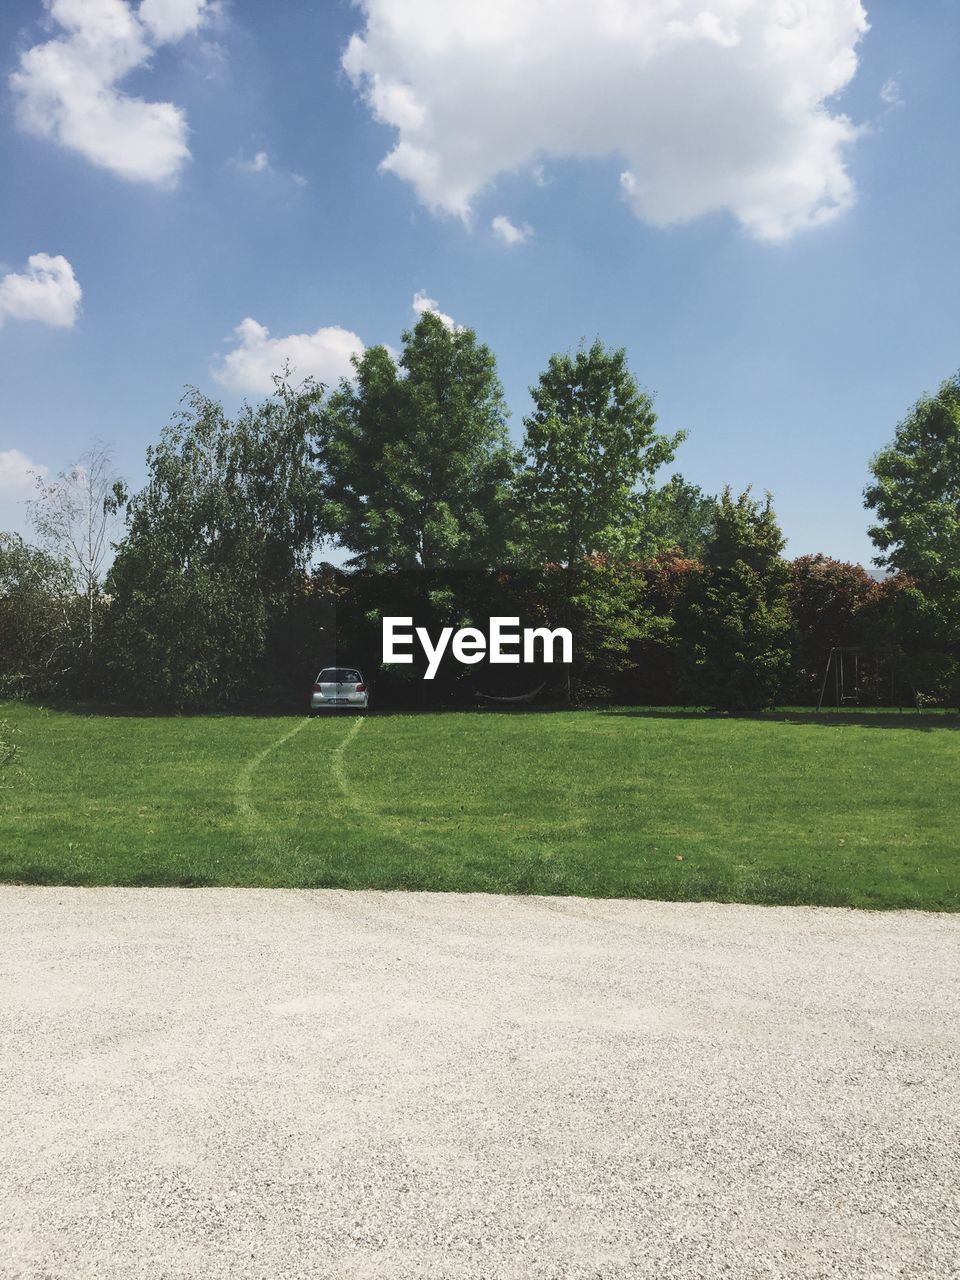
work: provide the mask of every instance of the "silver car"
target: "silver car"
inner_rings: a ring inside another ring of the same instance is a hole
[[[310,709],[312,713],[328,710],[350,710],[359,711],[366,710],[369,705],[369,687],[358,669],[350,667],[330,667],[322,669],[314,683],[311,698]]]

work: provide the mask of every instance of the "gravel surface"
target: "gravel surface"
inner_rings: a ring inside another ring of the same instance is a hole
[[[960,918],[932,915],[568,899],[322,891],[57,889],[0,887],[0,1276],[9,1277],[325,1278],[578,1280],[788,1277],[960,1277]]]

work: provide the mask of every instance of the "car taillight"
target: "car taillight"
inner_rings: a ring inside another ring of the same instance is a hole
[[[322,692],[321,686],[318,682],[313,685],[313,692],[317,693]]]
[[[362,683],[358,683],[355,688],[355,692],[366,692],[366,686]]]

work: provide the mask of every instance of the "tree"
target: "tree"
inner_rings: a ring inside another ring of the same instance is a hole
[[[37,478],[37,497],[29,503],[31,520],[40,542],[54,558],[71,566],[77,591],[85,601],[85,645],[87,662],[93,661],[98,609],[104,567],[111,548],[112,535],[119,532],[118,508],[125,496],[124,484],[116,474],[109,447],[98,441],[68,470],[59,474],[50,485]]]
[[[715,521],[717,506],[716,498],[703,492],[699,486],[689,483],[679,474],[674,474],[664,486],[649,489],[640,495],[640,536],[638,540],[638,554],[645,557],[667,553],[687,559],[699,557]]]
[[[874,562],[909,574],[917,581],[936,586],[960,582],[960,373],[943,383],[935,396],[921,399],[896,429],[894,441],[870,461],[874,481],[865,489],[865,506],[875,511],[878,521],[867,530],[880,553]]]
[[[835,647],[852,647],[875,653],[884,646],[871,623],[880,586],[861,565],[839,561],[823,555],[809,555],[797,558],[790,566],[791,576],[789,595],[795,634],[795,651],[790,683],[790,693],[804,703],[815,700],[820,689],[830,650]]]
[[[755,711],[774,704],[789,666],[791,653],[791,623],[788,600],[789,567],[780,556],[785,543],[775,518],[769,494],[763,504],[751,498],[749,490],[734,500],[728,486],[720,499],[714,530],[705,545],[700,569],[688,575],[684,593],[677,606],[677,633],[686,664],[686,686],[694,701],[722,710]]]
[[[944,382],[935,396],[922,398],[897,428],[893,442],[871,459],[872,483],[865,489],[864,506],[876,512],[877,522],[868,530],[879,552],[874,562],[907,574],[912,584],[900,601],[914,619],[916,641],[905,656],[919,697],[924,686],[931,694],[943,694],[960,683],[960,373]]]
[[[535,411],[525,419],[521,466],[515,486],[520,561],[528,567],[561,567],[560,579],[551,571],[550,593],[555,602],[555,622],[574,628],[578,618],[583,633],[597,633],[600,620],[619,638],[613,649],[605,647],[604,661],[608,668],[615,650],[624,661],[630,642],[643,632],[643,619],[635,575],[629,578],[630,589],[618,604],[615,598],[628,579],[621,570],[634,558],[644,510],[640,491],[650,489],[655,472],[672,458],[683,434],[667,437],[657,433],[652,401],[629,373],[625,350],[606,350],[598,340],[588,349],[581,348],[573,355],[553,354],[536,387],[531,388]],[[597,654],[579,644],[574,636],[582,665],[597,660]]]
[[[656,705],[668,705],[682,700],[682,662],[674,632],[677,601],[683,598],[691,575],[700,571],[701,563],[672,549],[647,558],[638,564],[644,580],[644,609],[650,620],[638,642],[630,647],[631,667],[626,691],[629,700]]]
[[[128,504],[126,534],[109,575],[112,666],[120,689],[143,699],[179,707],[225,704],[242,692],[251,693],[267,676],[269,639],[299,596],[307,589],[306,566],[326,527],[321,477],[313,462],[321,388],[310,382],[295,390],[281,377],[274,397],[257,407],[245,406],[236,420],[230,422],[220,405],[194,389],[187,394],[185,408],[147,456],[149,482]]]
[[[624,688],[624,680],[639,642],[652,644],[665,633],[668,623],[666,619],[656,617],[650,607],[646,576],[639,562],[623,558],[615,559],[597,555],[584,559],[576,576],[576,593],[561,603],[574,638],[578,692],[580,696],[605,698]],[[562,566],[552,573],[561,589],[567,585],[568,579]]]
[[[74,685],[85,642],[85,619],[81,612],[83,602],[76,592],[74,570],[66,560],[59,560],[44,550],[28,545],[18,534],[0,533],[0,692],[54,693]]]
[[[669,438],[656,434],[652,399],[639,388],[627,367],[625,350],[607,351],[598,340],[587,351],[581,347],[574,356],[554,354],[532,393],[535,409],[525,420],[521,470],[515,485],[528,560],[576,566],[586,556],[599,553],[619,560],[632,554],[641,513],[637,487],[650,487],[654,473],[671,458],[684,433]]]
[[[323,409],[323,440],[318,457],[327,474],[331,518],[341,544],[352,553],[352,566],[375,570],[437,569],[493,566],[503,560],[507,542],[508,488],[514,461],[506,430],[506,410],[493,356],[470,329],[451,328],[433,313],[425,312],[413,330],[404,333],[399,368],[385,347],[373,347],[354,359],[355,379],[342,381]]]

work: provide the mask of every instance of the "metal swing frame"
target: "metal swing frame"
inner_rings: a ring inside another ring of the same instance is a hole
[[[845,705],[860,705],[860,648],[848,646],[834,646],[830,650],[817,704],[817,712],[821,711],[831,671],[833,671],[836,700],[836,705],[838,709]],[[847,692],[851,658],[852,660],[852,693]]]

